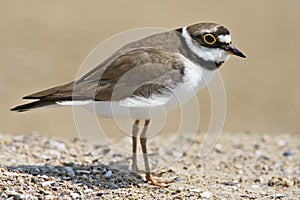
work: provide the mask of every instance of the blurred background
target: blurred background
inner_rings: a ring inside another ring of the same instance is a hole
[[[270,0],[262,1],[256,0],[244,2],[232,0],[214,2],[193,0],[187,1],[158,0],[146,1],[133,0],[127,1],[118,0],[106,1],[76,1],[72,0],[36,1],[29,0],[25,1],[0,0],[0,132],[12,134],[25,134],[34,131],[45,134],[63,137],[73,137],[77,134],[74,124],[71,108],[48,109],[23,113],[15,113],[8,111],[11,107],[25,102],[20,98],[28,94],[73,80],[83,60],[90,51],[102,41],[115,34],[130,29],[144,27],[152,27],[175,28],[199,22],[209,21],[223,24],[231,30],[233,43],[247,55],[247,59],[232,58],[224,64],[220,70],[225,84],[227,97],[227,115],[224,130],[232,132],[243,131],[255,131],[275,133],[284,132],[299,133],[300,129],[300,82],[298,77],[300,73],[299,59],[300,11],[299,13],[300,1],[296,0],[284,1],[276,1]],[[199,131],[205,131],[208,125],[210,117],[210,101],[207,90],[198,95],[201,111],[201,125]],[[165,129],[172,131],[180,119],[177,110],[169,116]],[[106,120],[100,119],[102,125],[117,131],[112,120]]]

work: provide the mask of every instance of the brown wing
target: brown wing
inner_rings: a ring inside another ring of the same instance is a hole
[[[120,55],[114,59],[99,66],[89,72],[80,79],[74,82],[52,88],[24,97],[24,99],[38,99],[47,101],[80,100],[85,100],[90,99],[100,101],[120,100],[132,96],[150,96],[154,93],[159,93],[167,90],[171,88],[182,81],[184,66],[182,61],[177,54],[170,53],[163,50],[152,48],[144,48],[142,49],[134,49]]]

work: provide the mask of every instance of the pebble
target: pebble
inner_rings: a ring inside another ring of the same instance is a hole
[[[287,157],[292,156],[292,152],[290,151],[285,151],[283,154],[283,156]]]
[[[16,176],[18,175],[14,172],[4,172],[3,174],[7,176]]]
[[[228,181],[229,182],[224,182],[224,185],[229,186],[237,186],[237,183],[232,182]]]
[[[7,197],[8,195],[8,199],[19,200],[21,199],[20,195],[16,194],[8,194]]]
[[[21,194],[20,197],[20,199],[34,199],[33,195],[29,194]]]
[[[287,195],[280,194],[276,194],[272,197],[275,199],[280,199],[286,196]]]
[[[243,168],[243,166],[239,164],[236,164],[235,163],[234,168],[239,170]]]
[[[278,142],[277,140],[277,145],[280,147],[282,147],[286,145],[286,141],[284,140],[279,140]]]
[[[24,135],[16,135],[18,136],[14,136],[13,139],[15,142],[20,142],[24,140]]]
[[[74,171],[71,167],[67,166],[66,168],[65,166],[65,169],[69,175],[75,176],[75,172]]]
[[[110,170],[106,172],[105,175],[106,178],[110,178],[112,175],[112,171]]]
[[[41,183],[43,187],[49,186],[50,185],[56,182],[54,181],[46,181]]]
[[[80,194],[76,192],[72,192],[71,190],[70,195],[72,198],[73,199],[75,199],[80,198]]]
[[[52,195],[45,195],[44,199],[45,197],[45,200],[52,200],[57,199],[56,196]]]
[[[93,190],[91,189],[87,189],[82,192],[86,193],[93,193]]]
[[[207,192],[209,191],[200,193],[200,196],[203,198],[211,198],[211,192]]]
[[[72,149],[68,149],[70,150],[68,151],[71,156],[75,157],[79,154],[78,153],[73,147]]]
[[[222,145],[218,143],[218,144],[215,145],[215,150],[219,153],[223,152],[222,151]]]
[[[66,145],[64,143],[56,141],[51,141],[50,140],[49,145],[55,149],[57,149],[61,151],[65,151],[66,149]]]
[[[257,157],[260,157],[262,155],[262,151],[260,150],[256,150],[255,153]]]
[[[190,192],[194,192],[199,193],[201,192],[201,190],[197,188],[192,188],[194,189],[190,189]]]
[[[61,153],[59,151],[51,149],[50,149],[46,152],[49,154],[53,156],[60,157],[61,155]]]
[[[240,197],[250,199],[258,199],[254,196],[251,196],[247,194],[241,194]]]
[[[91,171],[85,170],[76,170],[76,173],[79,174],[91,174]]]

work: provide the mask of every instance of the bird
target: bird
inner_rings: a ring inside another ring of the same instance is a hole
[[[145,168],[145,176],[147,183],[157,186],[161,186],[169,183],[173,181],[156,180],[152,177],[148,158],[147,143],[147,131],[151,121],[156,115],[148,110],[158,109],[162,107],[168,110],[175,108],[188,101],[207,85],[221,65],[233,55],[243,58],[247,57],[232,44],[230,31],[224,26],[216,23],[208,22],[202,22],[150,35],[138,40],[126,44],[118,50],[113,53],[105,60],[82,76],[71,82],[25,96],[23,99],[35,100],[35,101],[11,108],[11,111],[23,112],[39,108],[66,106],[79,106],[91,104],[95,105],[98,116],[107,118],[122,117],[128,117],[128,109],[130,112],[130,116],[133,120],[132,129],[132,172],[139,172],[137,164],[137,151],[138,135],[142,149]],[[145,121],[139,136],[138,134],[141,121]]]

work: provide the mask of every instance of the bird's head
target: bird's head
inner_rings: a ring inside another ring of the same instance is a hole
[[[220,64],[228,60],[231,55],[235,55],[246,59],[246,56],[234,46],[232,45],[230,32],[227,28],[221,25],[213,23],[199,23],[183,28],[182,31],[182,35],[185,39],[188,46],[197,56],[207,61],[211,61],[217,63],[215,64]]]

